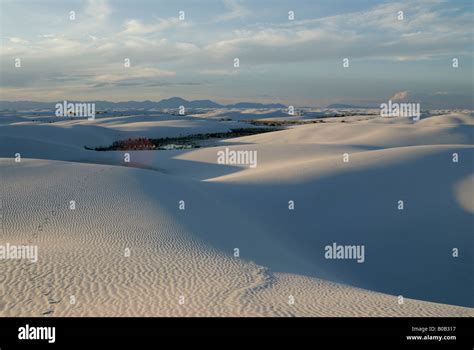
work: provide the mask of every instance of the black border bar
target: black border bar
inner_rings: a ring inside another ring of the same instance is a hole
[[[384,345],[395,344],[417,348],[421,347],[436,348],[474,348],[474,335],[473,318],[312,318],[193,318],[84,318],[63,318],[42,317],[38,318],[0,318],[0,349],[41,347],[50,348],[62,348],[75,345],[89,346],[101,342],[124,345],[125,343],[138,344],[142,341],[146,343],[153,342],[154,338],[171,337],[178,339],[190,336],[209,336],[213,337],[226,336],[236,337],[247,336],[257,336],[278,339],[283,336],[312,337],[319,338],[323,344],[329,342],[333,344],[359,345],[372,344]],[[19,328],[27,325],[37,327],[55,327],[55,343],[50,343],[46,340],[18,340]],[[406,336],[420,336],[418,335],[456,336],[456,340],[408,340]],[[422,327],[427,330],[421,332]]]

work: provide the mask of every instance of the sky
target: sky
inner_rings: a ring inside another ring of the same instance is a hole
[[[441,96],[445,102],[472,103],[473,87],[473,1],[412,0],[408,1],[336,0],[133,0],[46,1],[0,0],[1,43],[0,60],[0,100],[31,100],[35,101],[90,100],[128,101],[133,100],[159,100],[177,95],[189,100],[209,99],[222,103],[245,101],[282,103],[299,106],[322,106],[332,103],[366,103],[400,97],[433,100]],[[349,58],[349,67],[342,66],[345,58]],[[458,68],[453,67],[453,58],[458,58]],[[289,19],[289,11],[294,11],[294,20]],[[126,59],[130,59],[130,68],[124,65]],[[184,11],[184,20],[179,19],[180,11]],[[234,66],[235,58],[239,58],[239,67]],[[75,11],[75,18],[71,19],[71,11]]]

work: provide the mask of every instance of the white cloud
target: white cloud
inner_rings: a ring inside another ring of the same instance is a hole
[[[229,12],[218,16],[213,20],[216,22],[220,22],[227,21],[243,17],[249,14],[251,12],[244,7],[236,0],[223,0],[223,1],[225,5],[229,10]]]
[[[471,25],[470,15],[437,8],[438,2],[415,1],[384,4],[362,11],[309,20],[294,21],[290,23],[268,24],[253,27],[249,29],[234,31],[214,42],[208,43],[205,48],[210,56],[229,60],[230,56],[245,57],[253,63],[275,63],[284,61],[291,62],[325,59],[339,59],[343,57],[400,60],[422,60],[449,55],[453,52],[460,54],[470,54],[471,36],[465,29]],[[404,11],[404,20],[398,20],[398,11]]]
[[[97,75],[93,80],[98,83],[115,83],[122,82],[130,80],[139,79],[149,79],[165,77],[171,77],[176,75],[176,72],[154,68],[142,67],[136,67],[132,68],[128,68],[125,70],[122,69],[120,72]]]
[[[205,69],[199,71],[199,74],[205,75],[224,76],[232,75],[236,75],[240,72],[238,70],[234,69]]]
[[[109,16],[111,12],[111,8],[107,0],[88,0],[87,3],[85,10],[86,15],[95,19],[95,20],[99,20],[101,21],[105,19]]]
[[[5,56],[16,55],[42,57],[69,57],[96,52],[104,57],[120,57],[128,49],[136,50],[134,55],[147,61],[156,59],[181,61],[189,59],[195,62],[228,62],[232,57],[245,57],[248,63],[259,64],[304,61],[326,59],[338,59],[342,57],[402,60],[420,60],[448,54],[452,52],[469,54],[470,35],[465,29],[470,23],[469,14],[443,15],[434,2],[411,1],[408,8],[406,2],[385,4],[363,11],[309,20],[258,25],[237,30],[228,29],[221,32],[186,33],[186,42],[178,40],[179,28],[191,25],[188,20],[180,21],[177,16],[164,19],[158,18],[152,22],[145,22],[139,19],[130,19],[124,23],[125,28],[121,31],[111,30],[109,24],[94,20],[80,38],[78,29],[71,26],[71,31],[58,34],[44,34],[38,41],[26,42],[18,38],[10,40],[0,55]],[[224,2],[231,12],[217,18],[220,20],[236,18],[249,12],[239,2],[229,0]],[[94,0],[88,2],[87,11],[93,11],[97,17],[104,18],[112,12],[106,1]],[[397,13],[400,9],[405,10],[405,19],[398,22]]]
[[[94,0],[87,3],[82,12],[78,9],[79,20],[58,29],[56,25],[35,27],[35,33],[45,33],[31,37],[20,32],[4,40],[0,54],[1,59],[11,63],[14,57],[21,57],[35,76],[27,81],[22,81],[17,71],[7,69],[3,86],[50,86],[61,79],[64,85],[72,86],[72,82],[65,78],[71,77],[88,86],[95,84],[116,84],[165,79],[172,80],[176,73],[189,74],[190,79],[197,74],[218,80],[218,76],[235,75],[239,70],[232,69],[233,58],[239,57],[244,71],[252,70],[262,73],[264,68],[274,72],[272,65],[289,65],[277,68],[283,70],[288,68],[297,70],[299,62],[338,61],[345,57],[365,60],[430,60],[437,58],[449,59],[454,54],[472,56],[472,39],[470,31],[472,12],[462,13],[453,7],[438,6],[436,2],[416,0],[379,5],[362,11],[315,19],[288,21],[283,18],[280,22],[270,22],[262,17],[261,22],[247,25],[251,14],[239,1],[224,1],[228,12],[216,17],[210,22],[196,16],[194,20],[202,22],[179,21],[178,16],[168,18],[146,17],[136,17],[125,20],[127,12],[115,18],[115,11],[120,14],[119,3],[114,3],[113,10],[107,1]],[[120,69],[126,56],[132,59],[132,68],[124,74]],[[399,22],[396,15],[399,10],[405,11],[405,19]],[[246,21],[232,23],[231,20],[244,17]],[[405,86],[398,86],[394,89],[402,90]],[[181,30],[192,26],[194,30]],[[249,74],[241,74],[244,79]]]
[[[98,75],[94,80],[98,82],[115,82],[120,81],[126,79],[148,78],[167,77],[175,76],[176,72],[154,68],[140,67],[134,67],[136,68],[131,68],[124,72],[123,70],[118,74],[106,74]]]
[[[391,98],[390,96],[390,100],[395,101],[405,101],[409,98],[410,94],[410,92],[408,91],[402,91],[395,93]]]
[[[9,41],[14,44],[26,44],[30,41],[17,37],[12,37],[8,39],[10,40]]]
[[[191,23],[186,21],[181,21],[176,17],[172,17],[165,19],[158,18],[156,22],[149,24],[144,23],[141,21],[136,19],[132,19],[125,22],[125,30],[120,34],[125,35],[139,35],[152,33],[156,33],[160,32],[174,28],[181,27],[188,27]]]

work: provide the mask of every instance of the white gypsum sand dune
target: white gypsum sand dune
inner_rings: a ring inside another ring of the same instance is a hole
[[[154,136],[163,125],[171,135],[227,129],[229,124],[207,119],[145,120],[100,118],[94,122],[80,120],[32,125],[20,118],[10,119],[0,127],[2,243],[38,245],[38,263],[1,259],[0,316],[129,316],[463,316],[474,316],[472,246],[473,206],[473,118],[467,112],[433,117],[414,122],[403,118],[330,118],[326,123],[303,125],[272,133],[249,136],[225,141],[218,147],[191,150],[131,152],[131,164],[123,163],[123,152],[97,152],[84,150],[84,145],[107,145],[121,137]],[[324,247],[333,242],[365,245],[366,257],[364,262],[324,260]],[[256,150],[259,164],[256,168],[216,164],[217,152],[226,147],[232,150]],[[460,247],[460,257],[452,258],[453,247]],[[22,154],[21,163],[15,163],[13,155],[18,152]],[[404,199],[405,209],[398,211],[396,202]],[[288,210],[288,200],[295,200],[295,211]],[[459,153],[459,163],[452,163],[452,153]],[[69,200],[76,201],[76,210],[69,210]],[[344,152],[350,154],[349,163],[342,162]],[[179,200],[185,200],[185,211],[178,208]],[[240,248],[240,258],[234,257],[234,248]],[[404,304],[399,304],[399,294],[404,296]]]

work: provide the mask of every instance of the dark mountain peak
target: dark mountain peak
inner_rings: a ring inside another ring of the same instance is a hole
[[[345,109],[360,108],[364,109],[365,108],[371,108],[369,107],[363,106],[359,106],[347,104],[341,104],[335,103],[337,104],[332,104],[327,106],[326,108],[336,109],[340,109],[344,108]]]
[[[222,105],[209,99],[189,101],[180,97],[172,97],[158,101],[152,101],[148,100],[144,101],[134,101],[112,102],[103,100],[91,101],[82,101],[86,102],[95,103],[97,109],[176,109],[183,105],[186,108],[263,108],[286,108],[286,106],[281,104],[265,104],[250,102],[242,102],[234,104]],[[53,109],[56,103],[61,103],[64,101],[46,102],[24,101],[0,101],[0,109]],[[77,101],[67,100],[71,103],[81,102],[81,101]]]

